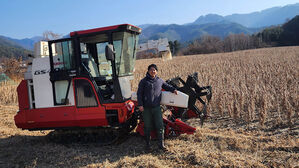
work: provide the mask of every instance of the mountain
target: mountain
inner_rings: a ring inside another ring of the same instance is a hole
[[[1,36],[5,38],[6,38],[11,41],[13,41],[24,48],[28,50],[33,50],[34,48],[34,43],[35,43],[41,40],[43,38],[40,36],[36,36],[32,38],[19,39],[15,39],[7,37]]]
[[[0,35],[0,46],[11,47],[21,48],[21,46],[17,43],[10,39],[10,38],[3,36]]]
[[[154,24],[141,24],[143,25],[138,25],[139,28],[144,29],[150,26],[156,25]]]
[[[283,30],[280,37],[280,43],[283,45],[299,45],[299,15],[293,18],[293,19],[286,23],[282,26],[282,30]]]
[[[3,58],[16,58],[23,57],[21,58],[26,59],[28,54],[32,54],[32,51],[28,50],[27,50],[14,41],[7,38],[8,37],[0,36],[0,59]]]
[[[194,22],[182,25],[173,24],[169,25],[159,25],[151,24],[139,25],[143,29],[140,38],[140,43],[146,42],[148,40],[154,40],[167,37],[170,41],[177,40],[181,42],[185,42],[200,38],[203,35],[207,34],[221,37],[222,38],[226,36],[231,33],[236,34],[244,33],[245,34],[252,34],[257,32],[268,26],[282,24],[288,20],[299,14],[299,3],[295,4],[282,7],[276,7],[260,11],[247,14],[236,14],[225,16],[214,14],[210,14],[203,16],[201,16],[197,19]]]
[[[238,23],[246,27],[262,27],[274,25],[282,24],[291,19],[297,15],[299,15],[299,3],[296,3],[296,4],[284,6],[282,7],[275,7],[260,11],[261,12],[255,12],[247,14],[236,14],[225,16],[224,18],[229,21]]]
[[[222,22],[226,22],[225,18],[222,16],[215,14],[207,14],[209,15],[201,16],[192,23],[191,24],[201,25],[202,24],[215,23]]]
[[[254,28],[264,27],[281,24],[285,23],[286,21],[291,19],[297,15],[299,15],[299,3],[295,4],[281,7],[275,7],[260,11],[261,12],[255,12],[247,14],[235,14],[224,16],[219,15],[215,14],[210,14],[203,16],[201,16],[196,20],[192,23],[188,23],[191,24],[196,24],[198,25],[210,23],[225,22],[232,22],[240,24],[246,27],[256,27]]]
[[[226,21],[220,21],[216,23],[209,23],[197,25],[198,24],[175,25],[177,24],[165,25],[153,25],[149,26],[142,30],[142,34],[140,35],[140,39],[139,43],[142,43],[147,41],[148,40],[156,40],[160,38],[168,38],[168,40],[172,41],[177,40],[181,42],[186,42],[198,39],[203,35],[208,35],[206,34],[217,36],[223,38],[231,33],[238,34],[242,33],[247,34],[251,34],[256,32],[260,29],[250,29],[243,26],[239,24]]]

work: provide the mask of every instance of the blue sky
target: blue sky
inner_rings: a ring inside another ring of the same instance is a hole
[[[61,34],[67,34],[72,31],[99,27],[127,23],[135,25],[146,24],[169,24],[173,23],[178,24],[182,24],[192,22],[200,16],[212,13],[224,16],[236,13],[248,13],[258,11],[276,6],[284,6],[290,4],[299,3],[299,0],[109,0],[23,0],[0,0],[0,35],[6,36],[19,39],[24,38],[30,38],[34,36],[40,36],[44,31],[49,30]]]

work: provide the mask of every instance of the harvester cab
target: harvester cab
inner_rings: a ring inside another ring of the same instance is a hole
[[[131,25],[121,25],[112,27],[95,29],[84,31],[79,31],[70,33],[70,38],[49,41],[50,71],[50,79],[52,83],[54,99],[55,104],[67,104],[67,89],[63,89],[63,94],[56,95],[55,93],[60,92],[60,88],[66,88],[71,84],[71,80],[75,77],[83,77],[89,79],[93,84],[100,100],[101,104],[106,103],[119,103],[128,100],[131,96],[131,90],[130,81],[133,77],[133,73],[136,57],[136,53],[138,40],[138,36],[141,31],[141,29]],[[85,87],[85,96],[90,97],[87,87]]]

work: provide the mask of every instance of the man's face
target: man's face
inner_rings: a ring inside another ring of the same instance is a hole
[[[148,71],[148,72],[150,75],[150,76],[154,78],[157,74],[157,70],[153,67],[151,67]]]

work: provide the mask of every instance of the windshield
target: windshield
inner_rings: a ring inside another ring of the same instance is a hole
[[[112,62],[106,59],[105,51],[105,47],[109,44],[108,41],[108,34],[98,34],[100,35],[85,37],[80,39],[81,47],[81,58],[84,65],[90,72],[95,72],[90,75],[94,76],[92,77],[105,76],[109,78],[112,77]],[[129,76],[133,75],[134,65],[135,67],[136,54],[138,38],[138,35],[125,32],[118,32],[112,34],[113,44],[115,51],[115,58],[116,76]]]
[[[116,52],[115,59],[117,75],[120,76],[126,76],[133,75],[133,72],[135,64],[136,56],[136,52],[138,43],[138,35],[129,33],[127,32],[119,32],[113,34],[113,44]]]
[[[105,47],[107,46],[108,42],[108,35],[106,34],[98,34],[100,35],[84,37],[80,39],[81,51],[81,59],[84,66],[89,70],[92,77],[107,76],[105,77],[109,78],[112,76],[112,70],[111,61],[106,60],[105,51]]]
[[[106,59],[105,52],[105,48],[108,44],[108,42],[103,42],[101,43],[97,43],[96,45],[98,58],[99,64],[99,72],[101,76],[111,76],[112,74],[112,70],[111,61],[109,61]]]

